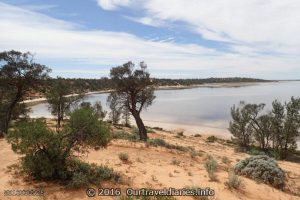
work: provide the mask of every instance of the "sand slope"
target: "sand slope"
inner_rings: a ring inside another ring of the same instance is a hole
[[[192,158],[190,153],[158,147],[148,146],[143,143],[136,143],[124,140],[113,140],[106,150],[91,150],[85,155],[81,155],[81,159],[87,162],[107,165],[111,167],[116,171],[121,173],[125,178],[127,184],[118,185],[108,182],[92,187],[121,187],[123,190],[128,187],[143,188],[143,187],[160,189],[167,187],[183,188],[189,186],[202,187],[204,188],[209,187],[215,190],[216,196],[211,199],[226,200],[244,199],[263,200],[300,200],[300,164],[283,161],[279,161],[279,165],[287,172],[288,176],[286,191],[280,191],[262,183],[258,183],[250,179],[242,177],[244,188],[240,190],[230,190],[223,184],[227,179],[228,171],[238,160],[243,159],[249,155],[241,153],[235,153],[233,147],[218,143],[207,143],[203,137],[184,136],[179,138],[175,133],[171,133],[162,131],[157,131],[148,135],[152,138],[163,138],[170,143],[185,146],[192,146],[198,151],[202,152],[202,155]],[[19,156],[12,151],[9,144],[2,138],[0,141],[0,187],[1,191],[0,196],[0,200],[11,199],[88,199],[85,193],[85,189],[77,190],[66,190],[63,185],[55,183],[48,183],[34,182],[14,173],[14,169],[9,169],[12,164],[18,163]],[[43,187],[46,193],[46,197],[8,197],[3,195],[3,190],[14,189],[33,189]],[[219,167],[217,174],[218,178],[218,182],[210,182],[204,164],[207,154],[211,155],[218,161]],[[129,156],[129,162],[124,163],[119,159],[118,154],[125,151]],[[227,156],[232,163],[228,164],[222,163],[222,156]],[[178,197],[178,199],[194,199],[190,197]],[[115,198],[101,197],[100,199],[117,199]],[[176,160],[178,164],[174,164],[173,160]],[[298,196],[292,195],[297,193]]]

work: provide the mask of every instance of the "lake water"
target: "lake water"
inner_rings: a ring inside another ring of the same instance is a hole
[[[276,99],[282,102],[289,100],[291,96],[300,97],[300,82],[296,81],[290,82],[282,82],[260,83],[251,86],[239,87],[228,87],[214,88],[202,87],[189,89],[171,90],[158,90],[154,93],[157,97],[152,105],[147,110],[142,112],[142,117],[144,120],[146,125],[153,126],[158,126],[167,129],[183,129],[187,132],[194,134],[194,133],[207,134],[215,134],[229,139],[230,134],[227,130],[230,119],[230,109],[234,104],[238,104],[241,100],[250,103],[266,103],[266,111],[270,110],[272,101]],[[48,107],[46,103],[42,103],[32,107],[31,117],[51,117]],[[85,100],[90,102],[101,101],[107,111],[106,100],[108,94],[94,94],[92,95],[88,95]]]

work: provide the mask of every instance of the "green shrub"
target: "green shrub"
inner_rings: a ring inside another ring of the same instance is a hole
[[[181,161],[174,159],[173,159],[171,164],[179,166],[180,165]]]
[[[242,180],[232,171],[231,170],[228,174],[228,181],[225,182],[225,184],[228,188],[232,189],[230,188],[238,189],[242,187],[243,187]]]
[[[135,133],[130,133],[123,131],[114,131],[112,135],[112,138],[115,139],[121,139],[125,140],[134,141],[134,142],[139,141],[139,135]]]
[[[222,162],[225,164],[229,164],[230,162],[231,161],[227,158],[229,157],[223,156],[222,158]]]
[[[156,139],[150,139],[148,140],[148,144],[156,147],[159,146],[164,147],[170,149],[174,149],[176,150],[185,152],[189,151],[193,151],[195,150],[191,147],[186,147],[178,145],[170,144],[165,141],[165,140],[158,138],[154,138]]]
[[[155,131],[151,128],[147,127],[147,133],[155,133]]]
[[[204,165],[206,170],[208,173],[209,177],[211,181],[216,181],[217,179],[217,175],[216,177],[215,173],[217,170],[218,165],[216,160],[211,156],[208,156],[208,159],[206,161]]]
[[[120,153],[119,152],[119,156],[118,154],[120,160],[124,161],[128,161],[129,157],[127,153],[122,153],[124,152]]]
[[[36,179],[52,180],[53,179],[65,179],[69,177],[69,175],[61,172],[66,172],[66,166],[62,165],[65,159],[63,156],[65,151],[59,146],[62,136],[48,129],[46,125],[46,121],[41,119],[37,119],[39,120],[30,121],[26,123],[24,122],[20,123],[13,131],[10,131],[7,137],[8,140],[11,144],[13,150],[17,153],[26,155],[22,159],[22,167],[24,172]]]
[[[161,131],[163,131],[163,128],[159,127],[153,127],[153,129]]]
[[[22,170],[28,175],[39,180],[56,180],[70,183],[70,186],[79,187],[88,183],[92,183],[102,178],[102,168],[75,160],[73,155],[74,151],[85,151],[89,147],[106,147],[106,146],[110,140],[110,130],[108,126],[105,122],[100,121],[98,115],[90,108],[82,108],[76,110],[71,114],[68,122],[62,131],[58,132],[48,129],[46,121],[42,119],[33,120],[26,122],[19,123],[14,129],[10,131],[7,137],[8,142],[12,145],[12,149],[17,153],[24,155],[22,159]],[[98,176],[94,174],[98,172]]]
[[[184,132],[182,131],[178,132],[177,131],[177,136],[180,137],[184,136]]]
[[[149,139],[148,141],[149,145],[151,145],[157,147],[157,146],[166,147],[168,146],[168,144],[165,140],[158,138],[154,138],[156,139]]]
[[[195,151],[192,151],[190,152],[191,158],[196,158],[198,156],[202,156],[202,152],[198,152],[194,150]]]
[[[254,155],[266,155],[265,152],[261,151],[256,148],[251,148],[250,151],[248,151],[249,154]]]
[[[238,174],[246,176],[259,181],[263,181],[263,182],[271,185],[277,188],[281,188],[284,186],[285,182],[285,175],[284,171],[280,168],[275,160],[265,155],[256,155],[258,156],[253,156],[237,163],[234,169],[234,171]]]
[[[206,141],[210,143],[213,143],[218,140],[217,139],[215,136],[210,136],[208,137],[207,137]]]
[[[79,188],[86,187],[90,184],[87,175],[81,172],[79,173],[74,173],[72,178],[68,184],[67,187],[72,188]]]
[[[104,180],[109,180],[113,179],[115,175],[112,169],[109,168],[105,166],[98,166],[95,164],[88,164],[76,159],[72,159],[74,160],[70,160],[67,164],[69,173],[72,174],[72,178],[70,180],[67,185],[67,187],[74,188],[86,187],[90,185],[91,184],[97,184]]]

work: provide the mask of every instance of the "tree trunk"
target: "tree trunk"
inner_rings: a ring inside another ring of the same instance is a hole
[[[9,128],[9,124],[11,120],[12,114],[15,107],[22,97],[22,88],[18,88],[17,94],[16,95],[14,99],[11,103],[9,107],[8,108],[6,115],[6,116],[4,127],[4,131],[3,129],[4,134],[7,134]]]
[[[133,115],[134,117],[139,130],[140,138],[140,140],[147,141],[148,137],[147,135],[147,131],[141,118],[139,113],[137,112],[133,112]]]

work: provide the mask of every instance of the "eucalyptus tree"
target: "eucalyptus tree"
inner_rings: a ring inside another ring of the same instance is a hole
[[[271,112],[263,112],[265,104],[247,104],[242,101],[238,107],[234,106],[231,109],[231,113],[232,119],[229,125],[229,130],[237,141],[240,146],[244,147],[248,147],[255,143],[259,144],[260,149],[265,151],[272,149],[275,157],[280,159],[287,158],[288,153],[296,149],[297,145],[296,141],[300,134],[300,98],[291,97],[289,102],[282,103],[276,100],[272,104],[272,108]]]
[[[115,91],[110,95],[116,95],[118,104],[121,107],[127,107],[130,112],[134,118],[136,122],[137,126],[139,130],[140,139],[146,141],[148,137],[147,136],[147,131],[143,122],[140,115],[143,109],[145,109],[152,104],[155,98],[154,91],[154,85],[151,78],[150,79],[150,74],[147,70],[147,65],[143,62],[139,63],[139,68],[135,69],[135,66],[131,61],[120,66],[114,67],[110,70],[110,75],[111,79],[114,84]]]
[[[79,94],[71,95],[72,90],[70,86],[66,81],[65,79],[61,78],[57,78],[57,79],[50,88],[46,95],[47,101],[49,105],[49,110],[50,110],[52,114],[56,116],[57,123],[56,127],[57,131],[59,131],[61,126],[61,122],[63,122],[65,118],[66,114],[68,114],[73,105],[74,105],[80,101],[83,97],[83,95],[77,95]]]
[[[18,107],[19,102],[21,102],[28,91],[32,90],[36,91],[41,88],[41,87],[49,77],[48,75],[51,70],[44,65],[34,62],[34,56],[29,52],[24,53],[12,50],[10,51],[5,51],[0,53],[0,88],[1,94],[0,113],[1,120],[0,132],[0,136],[8,132],[9,124],[15,112]]]

